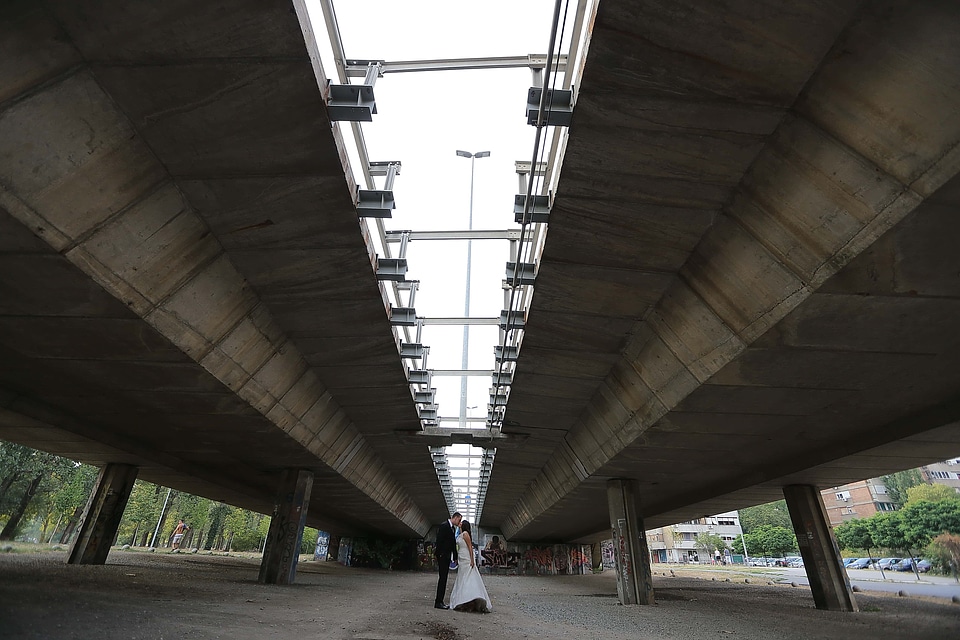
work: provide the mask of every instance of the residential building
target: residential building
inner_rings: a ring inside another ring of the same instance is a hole
[[[960,494],[960,458],[954,458],[942,462],[920,467],[920,471],[922,476],[925,481],[931,484],[941,484],[952,488]]]
[[[727,549],[720,549],[725,561],[729,563],[732,543],[741,533],[738,511],[733,511],[656,529],[648,530],[646,535],[652,563],[711,563],[715,560],[705,550],[697,548],[696,537],[702,533],[711,533],[719,536],[727,544]]]
[[[888,494],[886,486],[880,478],[872,478],[821,491],[822,498],[832,527],[838,525],[845,521],[869,517],[878,512],[897,510]],[[960,458],[954,458],[945,461],[924,466],[918,468],[924,482],[949,486],[960,494]]]
[[[894,511],[896,507],[889,497],[886,487],[879,478],[872,478],[821,491],[822,498],[831,526],[836,526],[846,521],[870,517],[876,513],[883,511]]]

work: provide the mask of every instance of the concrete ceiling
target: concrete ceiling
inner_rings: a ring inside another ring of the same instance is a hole
[[[948,2],[655,2],[600,0],[504,426],[512,446],[498,449],[482,520],[515,540],[592,539],[607,532],[606,479],[635,478],[647,527],[779,498],[785,484],[834,485],[960,454],[958,344],[957,174],[960,169],[960,7]],[[283,0],[216,3],[49,2],[6,4],[0,25],[0,437],[90,462],[137,463],[144,479],[261,511],[270,511],[279,470],[294,465],[316,473],[309,523],[339,533],[422,535],[446,509],[427,448],[413,436],[420,426],[373,268],[375,258],[354,211],[355,188],[336,125],[329,122],[295,5]]]
[[[504,424],[506,434],[529,434],[523,450],[498,452],[484,510],[485,521],[498,523],[509,538],[587,539],[608,535],[605,490],[607,478],[636,479],[646,526],[658,526],[781,498],[781,486],[799,482],[828,487],[960,454],[959,414],[950,408],[960,388],[956,328],[960,315],[960,261],[956,249],[960,156],[960,10],[953,3],[845,2],[648,2],[603,0],[599,6]]]
[[[0,74],[0,340],[4,355],[1,436],[93,463],[120,461],[141,465],[141,478],[269,513],[281,468],[311,468],[316,475],[308,523],[340,532],[378,531],[399,535],[422,534],[447,511],[427,447],[404,444],[393,432],[418,430],[419,419],[389,323],[384,296],[354,206],[356,184],[344,167],[337,127],[330,124],[294,6],[284,1],[130,3],[121,0],[95,3],[54,2],[9,4],[0,27],[5,48]]]

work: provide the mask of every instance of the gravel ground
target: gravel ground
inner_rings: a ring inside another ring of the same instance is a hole
[[[604,639],[619,640],[708,638],[834,640],[857,638],[960,639],[960,607],[945,600],[906,598],[865,592],[856,594],[862,612],[851,614],[816,611],[808,588],[768,584],[754,575],[746,585],[742,574],[732,573],[727,583],[715,573],[678,568],[675,576],[655,575],[657,606],[619,606],[613,574],[553,577],[484,576],[495,609],[489,614],[470,614],[433,609],[434,574],[353,569],[333,563],[301,562],[296,585],[281,587],[256,584],[259,560],[249,557],[112,551],[105,566],[65,566],[65,552],[0,554],[0,639],[110,640],[328,638],[363,640],[408,640],[418,638],[449,640],[502,640],[515,638]]]

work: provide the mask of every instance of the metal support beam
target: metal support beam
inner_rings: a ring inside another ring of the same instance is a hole
[[[368,122],[372,121],[372,115],[377,113],[373,88],[377,78],[381,72],[380,62],[371,62],[364,70],[364,83],[359,85],[347,84],[334,84],[328,80],[326,91],[327,114],[331,121],[352,121],[357,122],[364,121]]]
[[[445,230],[417,231],[406,230],[402,231],[386,231],[386,241],[391,243],[402,242],[405,234],[408,241],[421,240],[520,240],[521,230]]]
[[[817,487],[809,485],[788,485],[783,488],[784,494],[815,603],[817,609],[836,611],[855,612],[859,610],[853,595],[847,574],[842,564],[842,558],[825,510],[821,495]]]
[[[259,584],[292,584],[295,578],[298,559],[314,477],[313,472],[299,469],[286,469],[283,474],[276,497],[274,510],[266,541],[258,578]]]
[[[435,318],[421,318],[423,325],[453,325],[457,326],[464,325],[497,325],[501,322],[499,318],[479,317],[473,317],[469,318],[463,317],[437,317]]]
[[[484,69],[523,68],[542,69],[547,65],[547,54],[530,54],[525,56],[438,59],[409,61],[360,60],[352,59],[346,60],[346,76],[351,77],[364,77],[370,65],[377,64],[381,74],[394,73]],[[552,68],[561,71],[566,71],[568,55],[553,55]]]
[[[135,466],[126,464],[107,464],[101,469],[96,483],[89,497],[78,527],[78,531],[67,560],[67,564],[104,564],[118,529],[127,502],[139,469]]]
[[[649,553],[647,546],[643,523],[637,512],[634,481],[627,479],[610,479],[607,483],[607,495],[616,564],[616,574],[618,594],[621,604],[655,604]]]

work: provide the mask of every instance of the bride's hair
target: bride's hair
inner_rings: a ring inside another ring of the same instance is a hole
[[[471,533],[471,527],[469,522],[465,520],[463,520],[460,525],[461,531],[464,532]]]

